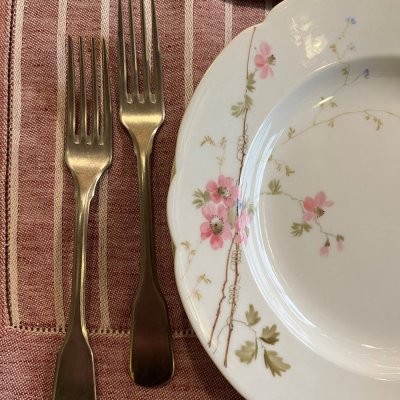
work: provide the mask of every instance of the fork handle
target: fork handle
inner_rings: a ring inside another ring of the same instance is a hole
[[[94,189],[93,185],[86,187],[85,183],[81,182],[75,176],[75,217],[72,291],[68,327],[64,342],[59,352],[57,359],[55,383],[53,393],[53,400],[96,400],[96,394],[94,366],[93,354],[88,341],[88,336],[86,327],[84,306],[85,292],[86,256],[88,220],[90,203]]]
[[[167,306],[160,289],[155,268],[156,264],[153,234],[151,192],[150,151],[140,149],[136,152],[138,167],[139,193],[140,203],[141,246],[140,269],[140,278],[132,312],[131,347],[131,354],[130,367],[132,378],[138,385],[150,387],[159,386],[169,381],[172,377],[174,370],[174,362],[170,326]]]

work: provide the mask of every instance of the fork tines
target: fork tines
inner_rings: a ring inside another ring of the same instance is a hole
[[[102,38],[101,48],[102,74],[102,91],[103,120],[102,129],[100,129],[100,108],[99,103],[97,65],[96,46],[94,38],[91,38],[91,77],[92,99],[92,125],[91,134],[88,134],[88,110],[86,88],[86,75],[83,38],[79,36],[79,64],[80,86],[80,114],[79,112],[80,125],[79,132],[76,132],[75,79],[73,39],[68,35],[68,61],[67,84],[67,110],[66,125],[67,137],[75,143],[84,142],[88,144],[103,144],[107,141],[111,141],[112,111],[109,76],[108,71],[108,63],[105,42]]]
[[[119,62],[119,85],[120,101],[130,103],[136,100],[143,101],[149,100],[153,102],[158,101],[163,102],[162,66],[158,33],[156,20],[154,0],[149,1],[151,5],[152,45],[153,54],[152,61],[152,69],[149,61],[148,52],[146,44],[148,39],[144,4],[144,0],[140,0],[141,30],[142,66],[143,90],[140,94],[139,87],[139,73],[138,69],[134,20],[132,10],[132,0],[128,0],[128,10],[129,30],[131,53],[131,58],[130,63],[131,93],[128,93],[125,42],[125,38],[122,5],[122,1],[118,0],[118,30]],[[151,89],[151,71],[153,71],[153,92]]]

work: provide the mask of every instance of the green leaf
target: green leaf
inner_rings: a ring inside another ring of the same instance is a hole
[[[219,145],[221,148],[225,149],[227,142],[227,140],[225,136],[221,138]]]
[[[235,352],[235,353],[239,358],[242,363],[250,364],[251,362],[254,358],[256,353],[256,349],[255,344],[253,341],[246,341],[244,345],[242,345],[240,349]]]
[[[304,231],[305,232],[309,232],[312,228],[312,226],[306,222],[302,223],[293,223],[291,227],[292,230],[291,233],[293,236],[298,237],[302,235]]]
[[[290,369],[290,365],[284,362],[282,358],[279,356],[277,352],[273,351],[267,351],[265,348],[264,353],[264,361],[266,368],[270,370],[273,376],[277,376],[275,375],[281,376],[281,374],[285,372],[289,369]]]
[[[331,108],[333,108],[337,107],[337,103],[332,100],[331,100],[329,104],[330,104]]]
[[[233,226],[235,222],[236,216],[236,208],[234,207],[230,207],[232,208],[229,208],[228,214],[228,218],[230,225],[232,225]]]
[[[334,119],[330,119],[328,122],[328,127],[329,127],[333,128],[334,126]]]
[[[303,228],[305,232],[310,232],[310,231],[312,228],[312,226],[306,222],[304,223],[303,224]]]
[[[203,192],[199,189],[197,189],[194,193],[193,195],[194,199],[192,203],[193,204],[197,207],[195,208],[200,208],[210,201],[210,195],[208,191]]]
[[[376,124],[376,130],[379,130],[380,128],[383,124],[382,120],[378,118],[374,119],[374,120]]]
[[[249,110],[250,110],[251,106],[253,105],[253,101],[251,97],[249,95],[245,94],[244,97],[244,104],[246,109]]]
[[[281,188],[280,181],[276,179],[274,179],[269,182],[268,187],[270,190],[271,194],[276,195],[281,193]]]
[[[285,170],[285,175],[289,177],[290,175],[295,173],[295,170],[291,169],[288,165],[286,165]]]
[[[350,67],[346,66],[342,69],[342,73],[344,76],[348,76],[349,74],[349,68]]]
[[[295,129],[291,127],[289,127],[287,134],[289,139],[292,139],[295,134]]]
[[[183,246],[188,252],[191,248],[191,245],[189,241],[185,240],[187,241],[184,241],[180,243],[182,247]]]
[[[255,89],[255,84],[256,82],[254,78],[255,74],[254,72],[253,72],[249,74],[247,81],[246,89],[250,92],[253,92]]]
[[[249,203],[247,207],[247,211],[248,215],[254,215],[255,213],[255,208],[254,204],[250,203]]]
[[[198,277],[197,282],[197,283],[204,282],[206,284],[210,284],[212,283],[210,279],[205,275],[207,274],[202,274]]]
[[[263,327],[262,335],[260,338],[263,342],[268,344],[273,345],[279,341],[278,335],[279,337],[279,332],[277,332],[277,327],[274,323],[270,328],[268,326],[264,328]]]
[[[194,298],[199,301],[202,299],[202,295],[198,289],[196,289],[193,293]]]
[[[253,305],[251,303],[249,306],[249,310],[245,313],[246,317],[247,323],[249,326],[253,326],[257,324],[260,320],[261,319],[259,316],[258,311],[255,310]]]
[[[204,137],[200,145],[202,146],[206,144],[209,144],[213,146],[217,146],[216,145],[213,139],[209,136],[204,136]]]
[[[232,106],[231,109],[231,114],[236,117],[240,117],[245,111],[246,109],[243,102],[238,102],[238,103]]]

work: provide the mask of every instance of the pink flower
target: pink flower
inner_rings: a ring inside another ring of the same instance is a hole
[[[337,235],[336,237],[337,245],[337,249],[339,252],[343,251],[344,245],[343,246],[344,238],[342,235]]]
[[[273,71],[271,67],[273,65],[275,65],[275,57],[272,53],[272,50],[270,46],[267,42],[264,41],[260,43],[259,51],[256,55],[254,59],[254,64],[255,62],[256,67],[260,69],[260,78],[263,79],[269,76],[273,76]]]
[[[220,175],[217,182],[211,180],[207,184],[206,188],[209,193],[213,202],[217,204],[222,200],[226,207],[231,207],[235,206],[238,195],[238,188],[235,183],[233,178]]]
[[[323,191],[319,191],[314,198],[308,197],[304,198],[303,205],[305,210],[303,217],[304,221],[308,221],[312,220],[313,222],[317,222],[317,218],[321,217],[325,212],[324,207],[328,207],[333,206],[334,202],[326,200],[326,195]]]
[[[247,246],[248,234],[249,234],[248,227],[252,222],[252,215],[249,215],[246,209],[243,209],[240,216],[235,220],[235,226],[236,234],[235,243],[242,243]]]
[[[325,246],[321,247],[320,251],[320,255],[326,257],[329,255],[329,247]]]
[[[210,244],[213,249],[218,249],[223,247],[224,240],[228,240],[232,238],[231,228],[228,221],[228,209],[222,204],[217,207],[212,203],[202,206],[202,213],[207,222],[202,223],[200,227],[201,238],[202,240],[210,238]]]
[[[326,257],[329,255],[330,241],[328,237],[325,242],[323,247],[320,248],[320,255]]]

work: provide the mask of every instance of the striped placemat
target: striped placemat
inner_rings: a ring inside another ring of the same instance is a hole
[[[128,377],[129,331],[131,302],[138,280],[139,242],[139,214],[135,158],[130,140],[117,121],[116,71],[117,47],[117,0],[3,0],[0,5],[0,255],[0,301],[2,310],[0,324],[0,399],[50,399],[56,354],[62,340],[68,313],[71,275],[74,210],[72,178],[63,163],[66,75],[66,36],[105,37],[109,50],[114,110],[114,155],[112,167],[102,180],[92,204],[89,228],[87,299],[86,313],[95,357],[99,399],[237,399],[241,398],[223,378],[201,347],[191,329],[180,302],[174,279],[173,260],[166,216],[166,200],[178,129],[185,108],[205,71],[224,46],[243,29],[261,21],[271,4],[262,0],[156,0],[164,66],[167,120],[155,139],[153,157],[153,196],[156,249],[160,282],[169,306],[176,358],[176,376],[170,384],[160,389],[148,390],[134,386]]]

